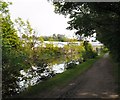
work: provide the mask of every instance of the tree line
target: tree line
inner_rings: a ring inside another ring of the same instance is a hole
[[[78,41],[77,37],[76,39],[72,39],[68,38],[64,35],[58,34],[54,34],[51,36],[40,36],[41,39],[42,37],[44,41],[58,41],[63,42],[74,41]],[[82,40],[82,39],[81,38],[81,40]]]

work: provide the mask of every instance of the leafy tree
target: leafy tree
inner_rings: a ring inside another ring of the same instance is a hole
[[[44,42],[44,38],[41,36],[40,35],[39,40],[42,44]]]
[[[99,2],[92,2],[94,3],[86,2],[54,2],[55,10],[56,13],[59,13],[65,15],[69,15],[70,19],[71,20],[67,23],[70,25],[67,29],[71,29],[70,30],[74,29],[78,30],[76,32],[76,34],[87,36],[85,37],[93,35],[95,33],[97,33],[97,39],[105,45],[110,51],[114,56],[117,61],[120,62],[120,52],[119,54],[120,48],[120,19],[120,6],[119,8],[120,2],[105,2],[107,3]]]
[[[2,78],[3,76],[2,81],[2,89],[3,99],[6,96],[12,95],[16,92],[15,88],[17,88],[17,86],[16,82],[17,78],[19,76],[19,72],[21,65],[20,67],[20,62],[22,62],[22,59],[20,58],[18,59],[19,55],[20,57],[20,53],[19,49],[21,48],[21,43],[18,36],[17,37],[17,33],[15,29],[12,21],[11,20],[8,8],[8,5],[12,3],[7,3],[3,1],[0,1],[0,10],[1,12],[0,17],[1,21],[0,23],[1,31],[2,39],[1,37],[2,41]]]
[[[18,77],[22,75],[20,75],[20,70],[23,69],[27,69],[29,68],[37,62],[35,62],[36,60],[37,54],[34,49],[36,43],[36,39],[35,32],[32,28],[29,22],[30,21],[26,21],[26,23],[20,18],[17,19],[15,24],[13,24],[12,20],[11,20],[8,7],[10,3],[7,3],[3,1],[0,1],[0,8],[1,12],[0,17],[1,24],[0,22],[1,31],[2,35],[1,33],[2,39],[1,37],[2,43],[2,77],[4,77],[2,80],[2,90],[3,98],[6,97],[11,96],[18,92],[18,88],[19,88],[17,83],[15,82],[18,81]]]
[[[64,35],[58,34],[57,37],[59,41],[64,42],[66,41],[66,37]]]
[[[94,58],[96,55],[97,57],[97,52],[94,51],[91,44],[87,41],[84,41],[83,44],[84,49],[85,47],[85,52],[83,52],[83,55],[82,55],[85,62],[87,59]]]
[[[40,42],[41,46],[44,40],[42,37],[38,37],[36,36],[36,32],[34,30],[31,26],[29,21],[27,20],[26,22],[24,21],[20,18],[19,18],[14,21],[16,22],[15,25],[18,31],[20,38],[22,42],[23,46],[22,48],[24,53],[26,56],[26,64],[27,62],[29,67],[36,66],[36,62],[37,64],[36,60],[38,59],[38,55],[36,51],[37,51],[36,48],[36,44],[38,47],[39,43],[37,42]]]

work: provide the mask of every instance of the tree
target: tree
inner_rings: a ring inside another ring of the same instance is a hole
[[[66,29],[70,29],[70,30],[74,29],[78,30],[76,32],[76,34],[87,36],[85,37],[93,35],[95,33],[97,34],[96,38],[106,46],[114,56],[117,61],[120,62],[120,52],[119,54],[120,48],[120,13],[120,6],[119,8],[120,2],[105,2],[107,3],[99,2],[94,3],[86,2],[87,3],[81,2],[54,2],[55,10],[56,13],[59,13],[65,15],[69,15],[70,20],[68,23],[70,26]]]
[[[0,25],[1,29],[1,37],[3,38],[0,38],[2,41],[2,78],[2,92],[3,98],[11,96],[19,92],[19,87],[17,83],[17,81],[19,81],[18,77],[20,77],[21,76],[20,71],[22,69],[27,69],[31,67],[32,67],[32,65],[36,64],[36,59],[37,55],[34,49],[36,42],[37,37],[35,36],[35,32],[32,28],[29,22],[29,21],[24,22],[21,18],[19,18],[16,20],[16,24],[14,24],[10,17],[10,15],[8,7],[10,3],[4,2],[5,1],[0,1],[0,8],[1,12],[0,17],[1,21]]]
[[[23,48],[22,46],[24,54],[27,55],[27,60],[26,60],[30,67],[31,66],[35,65],[35,64],[37,57],[37,53],[35,49],[36,48],[36,44],[40,44],[37,42],[40,41],[42,45],[43,40],[44,41],[42,37],[38,37],[37,38],[36,33],[32,27],[29,21],[27,20],[28,21],[24,21],[20,18],[16,19],[15,22],[16,30],[17,30],[21,41],[23,45]]]
[[[14,95],[12,94],[16,93],[16,89],[14,89],[18,87],[16,83],[16,81],[19,75],[19,69],[21,68],[20,63],[21,61],[22,63],[22,61],[21,57],[18,57],[22,54],[20,53],[21,43],[18,36],[17,37],[17,33],[15,29],[12,21],[11,20],[8,8],[8,5],[12,3],[7,3],[3,1],[0,1],[0,12],[1,10],[0,17],[1,21],[0,23],[1,31],[1,35],[2,37],[0,39],[2,39],[2,78],[3,76],[2,81],[2,92],[3,98],[7,96]]]

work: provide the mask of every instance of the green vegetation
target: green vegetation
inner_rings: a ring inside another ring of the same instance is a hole
[[[7,7],[9,4],[5,2],[0,1],[0,7],[3,7],[1,8],[0,9],[2,13],[0,15],[1,22],[0,22],[1,24],[0,25],[2,33],[2,38],[1,37],[0,39],[2,39],[2,77],[3,77],[2,80],[2,93],[5,95],[10,95],[12,91],[13,94],[14,92],[15,91],[10,89],[12,88],[16,88],[17,86],[17,85],[15,81],[19,75],[19,74],[18,70],[20,65],[23,61],[23,59],[21,59],[20,52],[20,45],[21,47],[20,41],[18,37],[15,29],[14,28],[13,23],[10,18],[9,12],[7,11],[9,11]],[[17,58],[19,57],[19,59],[15,59]]]
[[[89,58],[93,58],[98,55],[97,54],[95,51],[93,53],[93,49],[91,45],[92,44],[90,44],[86,41],[84,41],[83,45],[85,49],[86,52],[83,53],[83,56],[84,60],[91,59]]]
[[[39,37],[44,39],[44,41],[51,41],[49,40],[55,41],[66,42],[75,41],[79,41],[76,39],[70,39],[66,37],[64,36],[66,35],[56,34],[58,35],[54,34],[51,36],[41,36]]]
[[[49,37],[39,37],[36,32],[31,26],[29,21],[24,21],[20,18],[18,18],[14,21],[12,21],[10,15],[8,7],[11,3],[7,3],[2,0],[0,2],[0,26],[1,30],[0,31],[3,34],[0,34],[0,41],[2,41],[2,93],[3,97],[7,97],[12,96],[18,92],[16,88],[19,88],[17,82],[21,80],[18,78],[23,76],[20,73],[21,70],[25,70],[25,71],[31,68],[32,70],[32,66],[36,66],[40,68],[42,68],[41,69],[39,73],[40,74],[44,71],[45,67],[50,63],[52,59],[56,59],[60,56],[66,58],[65,61],[71,61],[69,60],[79,59],[82,64],[77,66],[75,64],[69,65],[71,66],[75,66],[77,67],[71,67],[66,71],[65,72],[54,77],[33,87],[29,87],[23,94],[30,94],[38,91],[38,87],[39,87],[39,91],[43,91],[44,90],[66,85],[67,83],[86,70],[97,60],[95,59],[90,60],[91,58],[95,58],[97,55],[96,51],[94,51],[91,45],[86,41],[81,42],[81,45],[75,45],[74,43],[75,39],[69,39],[64,36],[59,34],[57,35],[53,34],[53,36]],[[95,32],[97,35],[97,39],[103,43],[103,44],[107,47],[102,49],[103,54],[104,53],[109,51],[112,56],[119,64],[116,72],[118,76],[118,84],[120,84],[120,73],[119,75],[120,69],[119,67],[120,63],[120,33],[119,35],[120,29],[120,8],[119,6],[120,2],[116,3],[86,3],[80,2],[82,3],[74,2],[54,2],[55,10],[56,13],[60,13],[66,15],[70,14],[70,21],[68,22],[70,26],[67,28],[71,30],[76,28],[77,32],[75,33],[81,36],[92,36]],[[69,41],[74,44],[68,44],[61,48],[58,47],[53,45],[51,41],[60,41],[62,42]],[[44,44],[45,39],[46,40],[51,42],[50,44]]]
[[[72,30],[75,29],[77,30],[76,34],[81,35],[87,36],[91,36],[95,33],[97,34],[96,37],[96,38],[106,46],[114,56],[114,57],[116,60],[116,61],[120,62],[120,55],[119,51],[120,51],[120,31],[119,27],[120,25],[120,7],[119,9],[120,2],[111,3],[113,2],[106,3],[98,2],[91,3],[87,2],[88,3],[78,2],[67,2],[61,1],[63,2],[54,2],[55,10],[56,13],[62,14],[66,16],[69,14],[70,14],[69,19],[70,17],[69,25],[68,29]]]
[[[115,81],[118,86],[117,90],[116,90],[119,94],[120,92],[120,63],[116,62],[113,58],[111,54],[111,62],[113,63],[114,67],[114,74],[113,74],[115,78]]]
[[[14,23],[11,19],[8,7],[11,3],[7,3],[3,1],[0,1],[0,12],[1,10],[0,18],[1,23],[0,25],[2,33],[1,35],[2,45],[2,78],[2,95],[4,98],[7,97],[15,95],[19,91],[17,82],[22,81],[18,78],[24,76],[20,74],[21,69],[22,70],[27,71],[28,69],[32,69],[32,66],[36,66],[40,68],[39,74],[41,74],[45,69],[48,63],[49,64],[53,58],[54,60],[60,56],[66,58],[65,61],[70,61],[70,60],[79,59],[82,61],[80,62],[86,61],[86,59],[93,58],[96,56],[92,56],[95,52],[92,48],[89,43],[85,43],[84,45],[75,45],[74,43],[72,44],[66,45],[62,48],[59,48],[53,45],[52,42],[55,39],[58,38],[58,40],[62,41],[66,41],[64,36],[57,36],[53,35],[54,39],[53,39],[51,38],[48,40],[52,43],[48,44],[43,44],[44,40],[45,39],[41,37],[37,37],[36,33],[37,34],[30,24],[31,23],[27,20],[28,21],[24,21],[20,18],[17,18]],[[23,79],[26,81],[27,79],[27,77]],[[74,40],[69,40],[72,42],[74,42]],[[69,60],[68,59],[68,58],[72,58]],[[31,76],[34,77],[34,76],[35,75]]]
[[[60,87],[58,88],[68,85],[68,83],[84,72],[94,64],[100,57],[98,57],[94,59],[89,59],[88,61],[76,66],[72,67],[72,68],[67,70],[63,73],[57,75],[50,79],[46,81],[44,81],[40,83],[39,84],[32,87],[30,87],[25,91],[21,94],[18,96],[20,97],[24,96],[25,94],[25,96],[34,95],[38,93],[43,92],[47,90],[48,91],[53,91],[50,89],[54,89]]]
[[[68,22],[69,26],[67,29],[71,30],[76,29],[76,34],[81,36],[84,35],[85,37],[92,36],[93,36],[94,33],[96,33],[96,38],[108,48],[109,52],[112,56],[112,58],[114,58],[117,63],[120,63],[120,27],[120,2],[100,2],[95,2],[91,3],[87,2],[67,2],[62,1],[58,2],[55,2],[53,3],[55,7],[55,12],[61,14],[65,15],[65,16],[69,15],[70,20]],[[118,68],[116,73],[120,73],[120,68],[119,68]],[[118,77],[120,80],[120,75]],[[107,51],[104,48],[105,52]],[[119,66],[120,67],[120,64],[118,64]]]

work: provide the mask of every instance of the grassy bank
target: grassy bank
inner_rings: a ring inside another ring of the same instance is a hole
[[[117,72],[117,79],[116,79],[118,86],[118,90],[117,91],[120,95],[120,63],[118,64],[116,70],[117,68],[116,74]]]
[[[117,90],[116,90],[120,95],[120,63],[113,62],[114,66],[114,71],[115,81],[118,86]]]
[[[113,56],[111,54],[110,56],[110,61],[112,62],[113,66],[113,73],[115,80],[116,85],[118,85],[118,87],[116,91],[117,92],[120,94],[120,63],[116,62]]]
[[[51,91],[51,90],[56,88],[59,87],[59,88],[65,86],[72,80],[78,76],[82,73],[84,72],[94,64],[100,57],[96,57],[95,59],[90,59],[85,62],[70,69],[69,69],[64,72],[60,74],[58,74],[52,78],[38,84],[34,86],[30,87],[25,91],[21,94],[18,96],[21,97],[37,94],[45,91]]]

